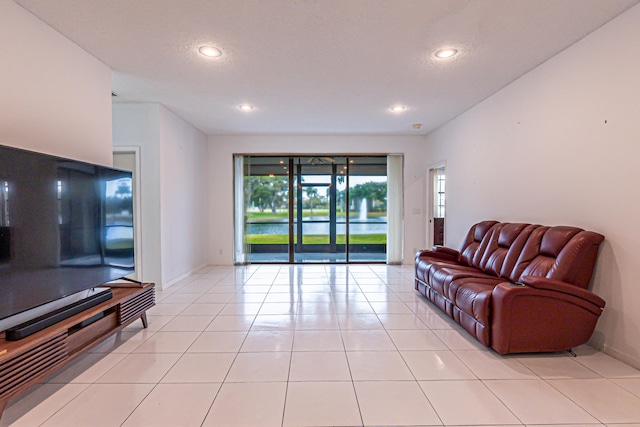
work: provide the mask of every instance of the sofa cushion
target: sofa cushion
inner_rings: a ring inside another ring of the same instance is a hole
[[[437,266],[437,268],[432,268],[428,277],[429,283],[432,288],[447,298],[450,298],[449,295],[448,289],[451,282],[457,279],[469,277],[474,277],[481,278],[486,277],[486,274],[473,267],[457,265],[459,266]]]
[[[444,257],[439,257],[430,251],[426,254],[420,252],[417,257],[423,262],[416,262],[415,271],[416,276],[422,280],[428,280],[430,272],[435,269],[442,268],[449,266],[459,266],[460,264],[457,258],[452,258],[448,259]]]
[[[474,265],[473,261],[476,256],[476,254],[481,247],[483,241],[495,225],[500,224],[495,221],[483,221],[471,227],[460,249],[460,262],[464,265]]]
[[[488,325],[490,309],[490,303],[491,293],[494,287],[503,280],[499,278],[463,278],[452,282],[449,289],[453,297],[452,301],[456,307],[476,320],[484,325]]]
[[[484,272],[493,276],[501,276],[508,279],[519,254],[527,240],[531,232],[536,226],[525,224],[502,224],[502,227],[494,227],[478,266]]]
[[[455,280],[449,285],[449,291],[452,303],[459,311],[467,315],[469,318],[463,325],[464,318],[458,319],[458,323],[462,325],[470,332],[477,335],[478,340],[483,335],[485,336],[480,341],[489,340],[491,304],[492,291],[496,285],[504,280],[500,278],[479,277],[473,278],[468,277]],[[480,325],[472,325],[470,322],[471,319]]]
[[[490,320],[492,293],[495,286],[503,279],[499,278],[488,278],[464,278],[455,280],[449,285],[449,292],[453,295],[452,302],[454,319],[466,330],[473,335],[484,344],[488,346],[491,342],[490,331],[491,324]]]

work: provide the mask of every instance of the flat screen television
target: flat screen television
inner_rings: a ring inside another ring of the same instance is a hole
[[[134,246],[132,176],[130,172],[10,147],[0,146],[0,320],[26,311],[128,275],[134,272]]]

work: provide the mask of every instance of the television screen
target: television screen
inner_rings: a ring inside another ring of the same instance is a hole
[[[131,173],[106,167],[8,147],[0,146],[0,320],[44,304],[128,275],[134,272],[134,246],[132,180]]]

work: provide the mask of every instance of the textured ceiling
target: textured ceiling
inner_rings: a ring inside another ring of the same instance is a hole
[[[159,102],[207,134],[268,133],[331,134],[427,134],[580,39],[638,2],[636,0],[133,0],[15,0],[21,5],[113,69],[113,91],[118,95],[117,100]],[[198,55],[197,46],[210,43],[223,49],[223,57],[211,60]],[[462,53],[451,60],[435,60],[432,53],[444,46],[456,46]],[[396,103],[408,106],[404,113],[391,113],[388,108]],[[250,103],[256,108],[248,114],[237,109],[240,103]],[[412,129],[414,122],[423,124],[420,130]]]

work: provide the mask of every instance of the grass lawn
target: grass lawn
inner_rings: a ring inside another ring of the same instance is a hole
[[[245,237],[245,243],[250,244],[288,244],[288,235],[284,234],[247,234]],[[386,234],[382,233],[383,234],[356,234],[350,235],[349,244],[386,244]],[[303,236],[303,244],[329,244],[329,235],[307,235]],[[346,244],[346,236],[343,234],[338,234],[336,237],[338,244]]]

